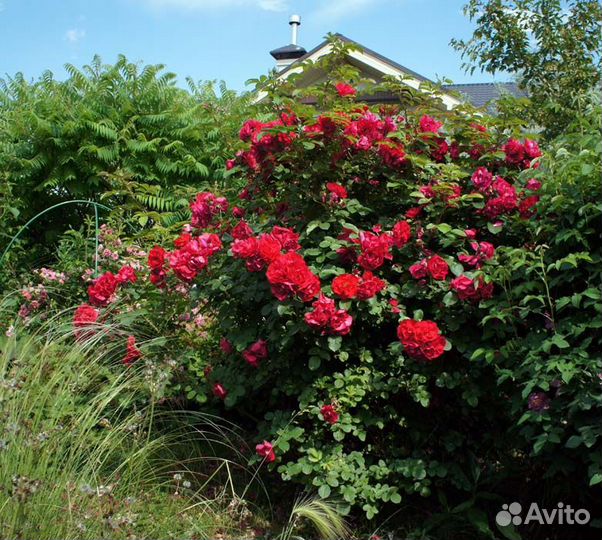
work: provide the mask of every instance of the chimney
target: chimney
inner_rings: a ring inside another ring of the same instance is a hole
[[[282,71],[296,60],[306,54],[306,50],[297,44],[298,34],[298,28],[301,23],[301,19],[299,15],[292,15],[289,20],[289,24],[291,25],[291,42],[290,44],[271,51],[270,53],[276,60],[276,67],[278,71]]]

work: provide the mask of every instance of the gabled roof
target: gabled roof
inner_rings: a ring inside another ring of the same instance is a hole
[[[458,92],[465,96],[475,107],[481,107],[497,99],[502,95],[506,93],[510,94],[516,97],[526,97],[527,93],[520,89],[516,83],[509,82],[505,83],[477,83],[457,84],[445,85],[444,88]]]
[[[344,43],[357,46],[359,50],[349,52],[349,61],[365,70],[370,75],[377,79],[387,75],[404,77],[404,83],[413,88],[418,89],[423,82],[435,83],[432,80],[380,54],[337,32],[334,36]],[[495,100],[506,92],[518,97],[526,96],[527,94],[518,88],[517,83],[469,83],[467,84],[458,84],[444,85],[442,89],[461,95],[475,107],[482,107]],[[301,65],[307,60],[315,61],[331,52],[331,45],[328,39],[324,41],[292,62],[276,75],[280,79],[285,79],[294,73],[299,73],[302,69]],[[462,100],[451,94],[443,93],[440,98],[448,109],[461,104]],[[382,93],[372,96],[371,102],[386,102],[397,99]],[[259,100],[263,99],[265,93],[260,93]]]
[[[365,53],[389,65],[394,68],[423,82],[434,82],[429,79],[406,67],[372,50],[349,38],[339,33],[333,35],[343,42],[357,46]],[[283,75],[296,67],[305,60],[313,56],[316,56],[316,53],[328,45],[328,40],[324,40],[324,41],[299,58],[279,73],[279,76]]]
[[[336,37],[345,43],[356,45],[358,50],[350,51],[348,55],[350,63],[354,64],[367,73],[370,78],[381,79],[385,76],[404,77],[404,83],[415,89],[419,89],[421,83],[432,81],[410,69],[342,35],[337,33]],[[331,52],[332,44],[326,40],[290,64],[276,75],[278,79],[287,79],[291,74],[302,72],[302,63],[309,60],[315,61]],[[440,97],[447,108],[451,108],[461,104],[461,100],[444,92]],[[306,79],[306,85],[311,82],[311,75]],[[260,93],[258,101],[264,98],[264,94]]]

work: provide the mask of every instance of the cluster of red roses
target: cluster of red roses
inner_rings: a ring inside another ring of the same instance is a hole
[[[532,160],[542,156],[542,153],[537,143],[537,142],[527,139],[522,143],[515,139],[510,139],[502,148],[506,156],[505,158],[507,163],[511,165],[518,165],[525,169],[531,167]]]
[[[541,183],[534,179],[527,182],[526,190],[518,194],[516,187],[500,176],[496,176],[485,167],[479,167],[473,174],[471,178],[472,183],[477,189],[482,194],[487,198],[483,213],[491,219],[518,211],[521,216],[525,218],[530,216],[539,198],[535,195],[527,195],[527,191],[535,192],[541,187]],[[535,141],[526,139],[524,144],[517,140],[511,138],[502,148],[506,156],[505,160],[508,165],[516,165],[525,169],[532,167],[532,160],[542,155],[538,145]]]
[[[376,270],[382,266],[386,260],[392,260],[392,247],[401,248],[408,243],[411,237],[411,231],[409,223],[405,221],[400,221],[395,224],[390,232],[383,232],[381,226],[376,226],[370,231],[363,231],[358,234],[348,229],[344,229],[338,239],[346,241],[353,245],[340,248],[337,252],[344,263],[351,264],[357,263],[364,269],[370,271]],[[359,256],[357,249],[359,246]]]
[[[488,299],[492,297],[494,288],[493,283],[485,283],[483,276],[480,276],[477,281],[474,280],[465,275],[461,275],[451,281],[450,285],[451,289],[455,292],[461,300],[466,300],[474,302],[477,302],[483,299]]]
[[[236,258],[245,260],[245,264],[248,271],[253,272],[259,272],[263,270],[279,256],[283,253],[298,251],[301,247],[298,241],[300,236],[291,229],[278,226],[273,227],[271,232],[258,236],[254,236],[254,232],[243,219],[232,230],[230,233],[234,240],[232,244],[232,254]]]
[[[231,232],[234,239],[232,246],[233,257],[245,260],[246,268],[252,272],[259,272],[267,267],[266,275],[274,295],[278,300],[283,301],[295,296],[306,302],[311,301],[320,291],[320,280],[309,268],[302,256],[296,253],[301,247],[298,241],[300,236],[291,229],[278,226],[273,227],[270,233],[263,234],[258,237],[254,236],[251,228],[242,220]]]
[[[224,197],[218,197],[210,192],[198,193],[195,200],[189,205],[192,213],[192,218],[191,223],[194,228],[206,228],[211,224],[215,217],[228,211],[229,203]]]
[[[489,299],[493,294],[493,283],[485,283],[482,275],[476,282],[464,274],[450,281],[450,287],[458,296],[462,300],[468,300],[476,302],[482,299]],[[447,279],[450,270],[446,260],[435,254],[411,266],[408,270],[414,279],[424,280],[428,277],[437,281],[443,281]],[[495,247],[490,242],[481,242],[471,241],[470,245],[475,254],[459,254],[458,259],[462,262],[477,269],[482,268],[484,262],[493,258],[495,254]],[[476,230],[467,229],[465,233],[468,238],[476,238]]]
[[[351,274],[343,274],[335,277],[332,283],[332,290],[335,295],[344,300],[350,300],[356,298],[360,300],[367,300],[373,297],[383,290],[386,284],[385,281],[375,276],[369,271],[365,271],[362,276]]]
[[[294,114],[282,113],[279,119],[268,122],[262,122],[252,119],[245,122],[239,133],[240,139],[244,142],[251,142],[250,150],[238,152],[235,159],[228,161],[227,168],[232,169],[237,162],[243,163],[252,170],[259,170],[260,167],[273,162],[276,155],[286,149],[297,135],[291,128],[300,122]]]
[[[166,262],[180,280],[189,283],[193,281],[199,273],[208,266],[211,257],[221,250],[222,244],[219,236],[212,233],[204,233],[198,236],[193,236],[189,233],[183,233],[173,242],[176,249],[169,253],[159,246],[155,246],[149,251],[148,262],[150,270],[150,280],[154,285],[159,287],[163,286],[167,277]]]
[[[89,302],[95,306],[106,306],[111,303],[116,299],[116,292],[118,287],[128,282],[135,283],[137,279],[136,273],[132,267],[128,266],[123,266],[116,275],[109,271],[105,273],[95,280],[88,288]]]
[[[437,281],[442,281],[447,278],[449,271],[449,265],[438,255],[434,255],[426,259],[422,259],[421,261],[410,266],[409,271],[413,278],[421,280],[429,277]]]
[[[325,296],[324,294],[320,294],[319,298],[312,304],[313,310],[305,314],[304,318],[309,327],[321,331],[322,334],[330,333],[340,335],[347,335],[351,330],[353,319],[351,315],[344,309],[337,309],[334,300]]]
[[[398,336],[404,347],[404,351],[411,357],[422,360],[431,361],[436,359],[444,353],[446,344],[446,339],[441,335],[440,330],[435,322],[431,321],[417,321],[410,319],[405,319],[399,325],[397,331]]]

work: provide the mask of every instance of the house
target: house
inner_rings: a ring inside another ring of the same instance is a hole
[[[432,80],[338,33],[334,35],[341,41],[355,46],[348,54],[348,62],[359,70],[362,76],[373,80],[378,83],[386,76],[403,77],[403,82],[414,89],[418,89],[422,83],[435,83]],[[333,46],[327,39],[308,52],[298,44],[298,31],[301,21],[299,15],[293,15],[288,22],[292,28],[291,43],[271,51],[270,54],[276,59],[277,79],[283,80],[294,74],[303,72],[301,65],[306,61],[314,62],[331,52]],[[477,83],[444,85],[441,98],[446,108],[453,108],[466,100],[476,107],[482,107],[492,103],[504,93],[520,96],[525,96],[516,83]],[[295,84],[306,88],[326,78],[326,74],[316,70],[307,70]],[[366,102],[379,103],[392,103],[398,101],[398,96],[381,92],[363,98]]]

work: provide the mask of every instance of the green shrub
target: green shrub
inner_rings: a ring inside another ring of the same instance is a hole
[[[2,203],[0,249],[3,250],[17,227],[57,203],[79,199],[101,201],[133,218],[139,228],[158,221],[167,226],[188,216],[187,201],[191,186],[213,185],[221,181],[227,146],[233,139],[248,107],[248,98],[239,96],[221,84],[217,90],[213,83],[189,83],[190,92],[177,87],[175,74],[165,71],[162,65],[138,66],[121,55],[115,65],[104,65],[99,57],[81,70],[72,65],[66,66],[69,77],[64,81],[56,81],[48,71],[37,82],[29,83],[21,73],[0,83],[0,183],[11,187],[10,199]],[[46,214],[28,228],[22,240],[29,251],[22,254],[27,262],[49,255],[59,235],[71,227],[77,228],[93,209],[84,205],[70,205]]]

